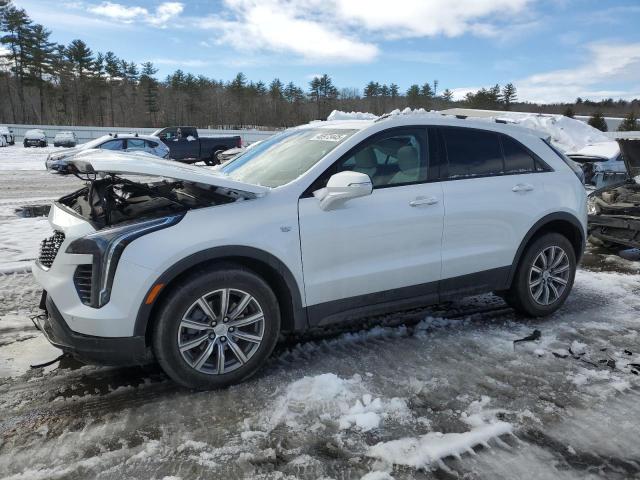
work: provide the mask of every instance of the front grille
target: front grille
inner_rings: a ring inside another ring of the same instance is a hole
[[[82,303],[91,306],[92,280],[92,267],[91,263],[86,265],[80,265],[76,268],[73,279],[76,290]]]
[[[47,268],[51,267],[61,246],[65,239],[65,234],[59,231],[55,231],[53,236],[45,239],[41,242],[40,251],[38,260],[41,265]]]

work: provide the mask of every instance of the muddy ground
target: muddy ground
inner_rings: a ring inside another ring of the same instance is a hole
[[[267,365],[256,377],[241,385],[215,392],[192,392],[175,386],[158,368],[110,368],[85,366],[67,359],[36,370],[28,366],[55,358],[58,354],[29,322],[36,311],[40,292],[28,272],[0,274],[0,478],[27,479],[223,478],[326,478],[341,479],[428,478],[507,479],[640,478],[640,378],[635,364],[640,364],[640,262],[591,248],[585,258],[566,306],[549,318],[533,320],[521,317],[493,295],[478,296],[424,310],[402,312],[367,323],[366,328],[289,339],[281,344]],[[17,205],[30,203],[32,198],[55,197],[73,188],[76,180],[53,178],[43,172],[0,170],[0,198]],[[537,342],[512,343],[536,330],[542,334]],[[0,223],[12,221],[6,209]]]

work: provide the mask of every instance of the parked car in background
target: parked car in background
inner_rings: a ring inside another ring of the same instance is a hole
[[[15,136],[13,132],[9,127],[5,126],[0,126],[0,136],[4,137],[6,145],[14,145],[15,143]]]
[[[591,185],[599,188],[618,183],[625,180],[627,176],[627,169],[623,160],[619,146],[615,141],[611,141],[588,145],[581,149],[575,152],[567,152],[567,156],[575,162],[579,164],[585,175],[585,185]]]
[[[25,132],[23,143],[24,147],[44,147],[48,146],[46,135],[44,131],[40,129],[32,129]]]
[[[49,219],[55,235],[44,242],[33,273],[44,291],[41,303],[48,314],[36,317],[41,330],[52,344],[88,362],[131,365],[157,360],[166,373],[178,383],[193,388],[221,387],[244,381],[264,365],[282,332],[294,332],[493,291],[518,311],[530,316],[548,316],[562,306],[571,290],[586,238],[587,200],[581,180],[536,132],[512,126],[431,115],[397,115],[374,121],[319,121],[284,131],[222,166],[219,172],[149,157],[133,162],[124,155],[113,157],[98,151],[67,161],[92,184],[53,203]]]
[[[640,184],[640,139],[622,139],[618,141],[622,155],[623,162],[626,168],[625,179],[615,184],[596,190],[589,195],[588,206],[589,233],[592,243],[599,244],[607,248],[640,248]]]
[[[93,149],[106,150],[120,152],[145,152],[151,155],[163,158],[168,158],[169,154],[169,148],[156,137],[147,135],[132,134],[120,134],[106,135],[82,144],[75,148],[59,152],[50,153],[46,161],[46,168],[51,171],[56,171],[60,173],[67,173],[65,169],[67,165],[63,161],[72,157],[81,152]]]
[[[243,154],[247,151],[252,149],[259,145],[261,141],[256,142],[252,143],[245,147],[237,147],[229,149],[219,153],[217,157],[220,163],[223,164]]]
[[[70,131],[65,131],[63,132],[59,132],[55,135],[54,140],[54,147],[74,147],[77,145],[78,141],[77,137],[75,133]]]
[[[235,148],[242,147],[242,141],[240,136],[200,137],[198,133],[197,128],[188,126],[180,126],[176,127],[168,127],[157,130],[152,134],[159,138],[169,147],[171,159],[187,163],[195,163],[203,160],[207,165],[215,165],[220,164],[219,154],[231,148]]]

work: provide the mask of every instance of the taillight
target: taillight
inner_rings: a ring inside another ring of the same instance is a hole
[[[242,148],[242,138],[240,137],[238,137],[237,144],[237,148]]]

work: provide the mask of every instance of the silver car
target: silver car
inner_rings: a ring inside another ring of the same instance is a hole
[[[148,135],[128,134],[112,134],[105,135],[73,148],[60,152],[51,153],[46,160],[46,164],[47,170],[54,171],[61,173],[67,173],[65,170],[68,164],[62,160],[67,160],[79,153],[92,149],[108,150],[112,151],[123,152],[144,153],[162,158],[168,158],[169,154],[169,148],[156,137]]]

